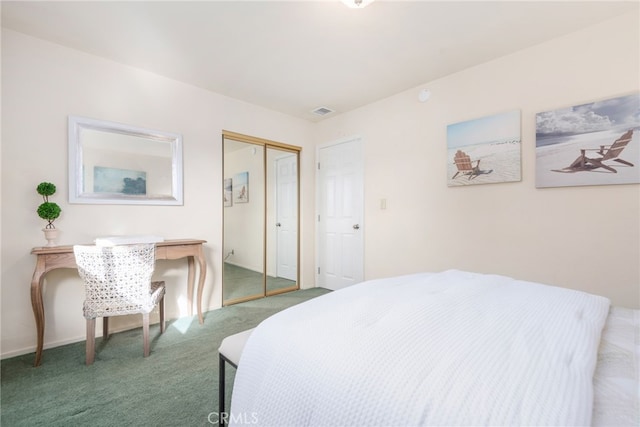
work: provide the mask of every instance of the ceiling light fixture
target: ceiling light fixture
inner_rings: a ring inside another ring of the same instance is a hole
[[[360,9],[365,7],[374,1],[375,0],[341,0],[344,4],[350,8],[356,8]]]

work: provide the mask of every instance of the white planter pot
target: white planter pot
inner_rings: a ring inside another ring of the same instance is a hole
[[[45,228],[41,230],[45,233],[45,238],[47,241],[47,247],[56,246],[55,241],[58,238],[59,230],[54,228],[55,229],[47,229]]]

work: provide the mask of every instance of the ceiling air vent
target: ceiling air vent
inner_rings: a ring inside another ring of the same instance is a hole
[[[312,111],[312,113],[321,116],[323,116],[334,112],[334,110],[332,110],[326,107],[318,107]]]

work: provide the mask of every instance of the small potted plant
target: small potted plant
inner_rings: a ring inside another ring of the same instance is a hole
[[[56,191],[56,187],[54,184],[47,182],[42,182],[37,186],[36,190],[43,198],[43,203],[36,209],[39,217],[46,220],[47,224],[43,230],[46,238],[48,242],[47,246],[54,246],[54,242],[57,237],[58,232],[53,223],[60,215],[61,209],[58,204],[49,201],[49,196],[53,195]]]

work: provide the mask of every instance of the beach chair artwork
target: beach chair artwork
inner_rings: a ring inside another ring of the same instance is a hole
[[[474,178],[483,173],[487,173],[489,172],[479,170],[479,166],[480,160],[472,161],[469,155],[464,152],[458,149],[454,157],[454,162],[457,168],[456,172],[451,179],[455,179],[458,175],[463,176],[467,176],[469,181]]]
[[[600,168],[607,170],[613,173],[618,173],[611,163],[607,164],[603,163],[606,161],[616,162],[634,168],[634,164],[626,160],[618,158],[622,152],[632,139],[633,135],[633,129],[626,132],[611,145],[601,145],[600,148],[582,149],[579,157],[569,166],[559,170],[552,170],[555,172],[572,173],[582,171],[591,171]],[[598,157],[587,157],[587,151],[595,151]]]

